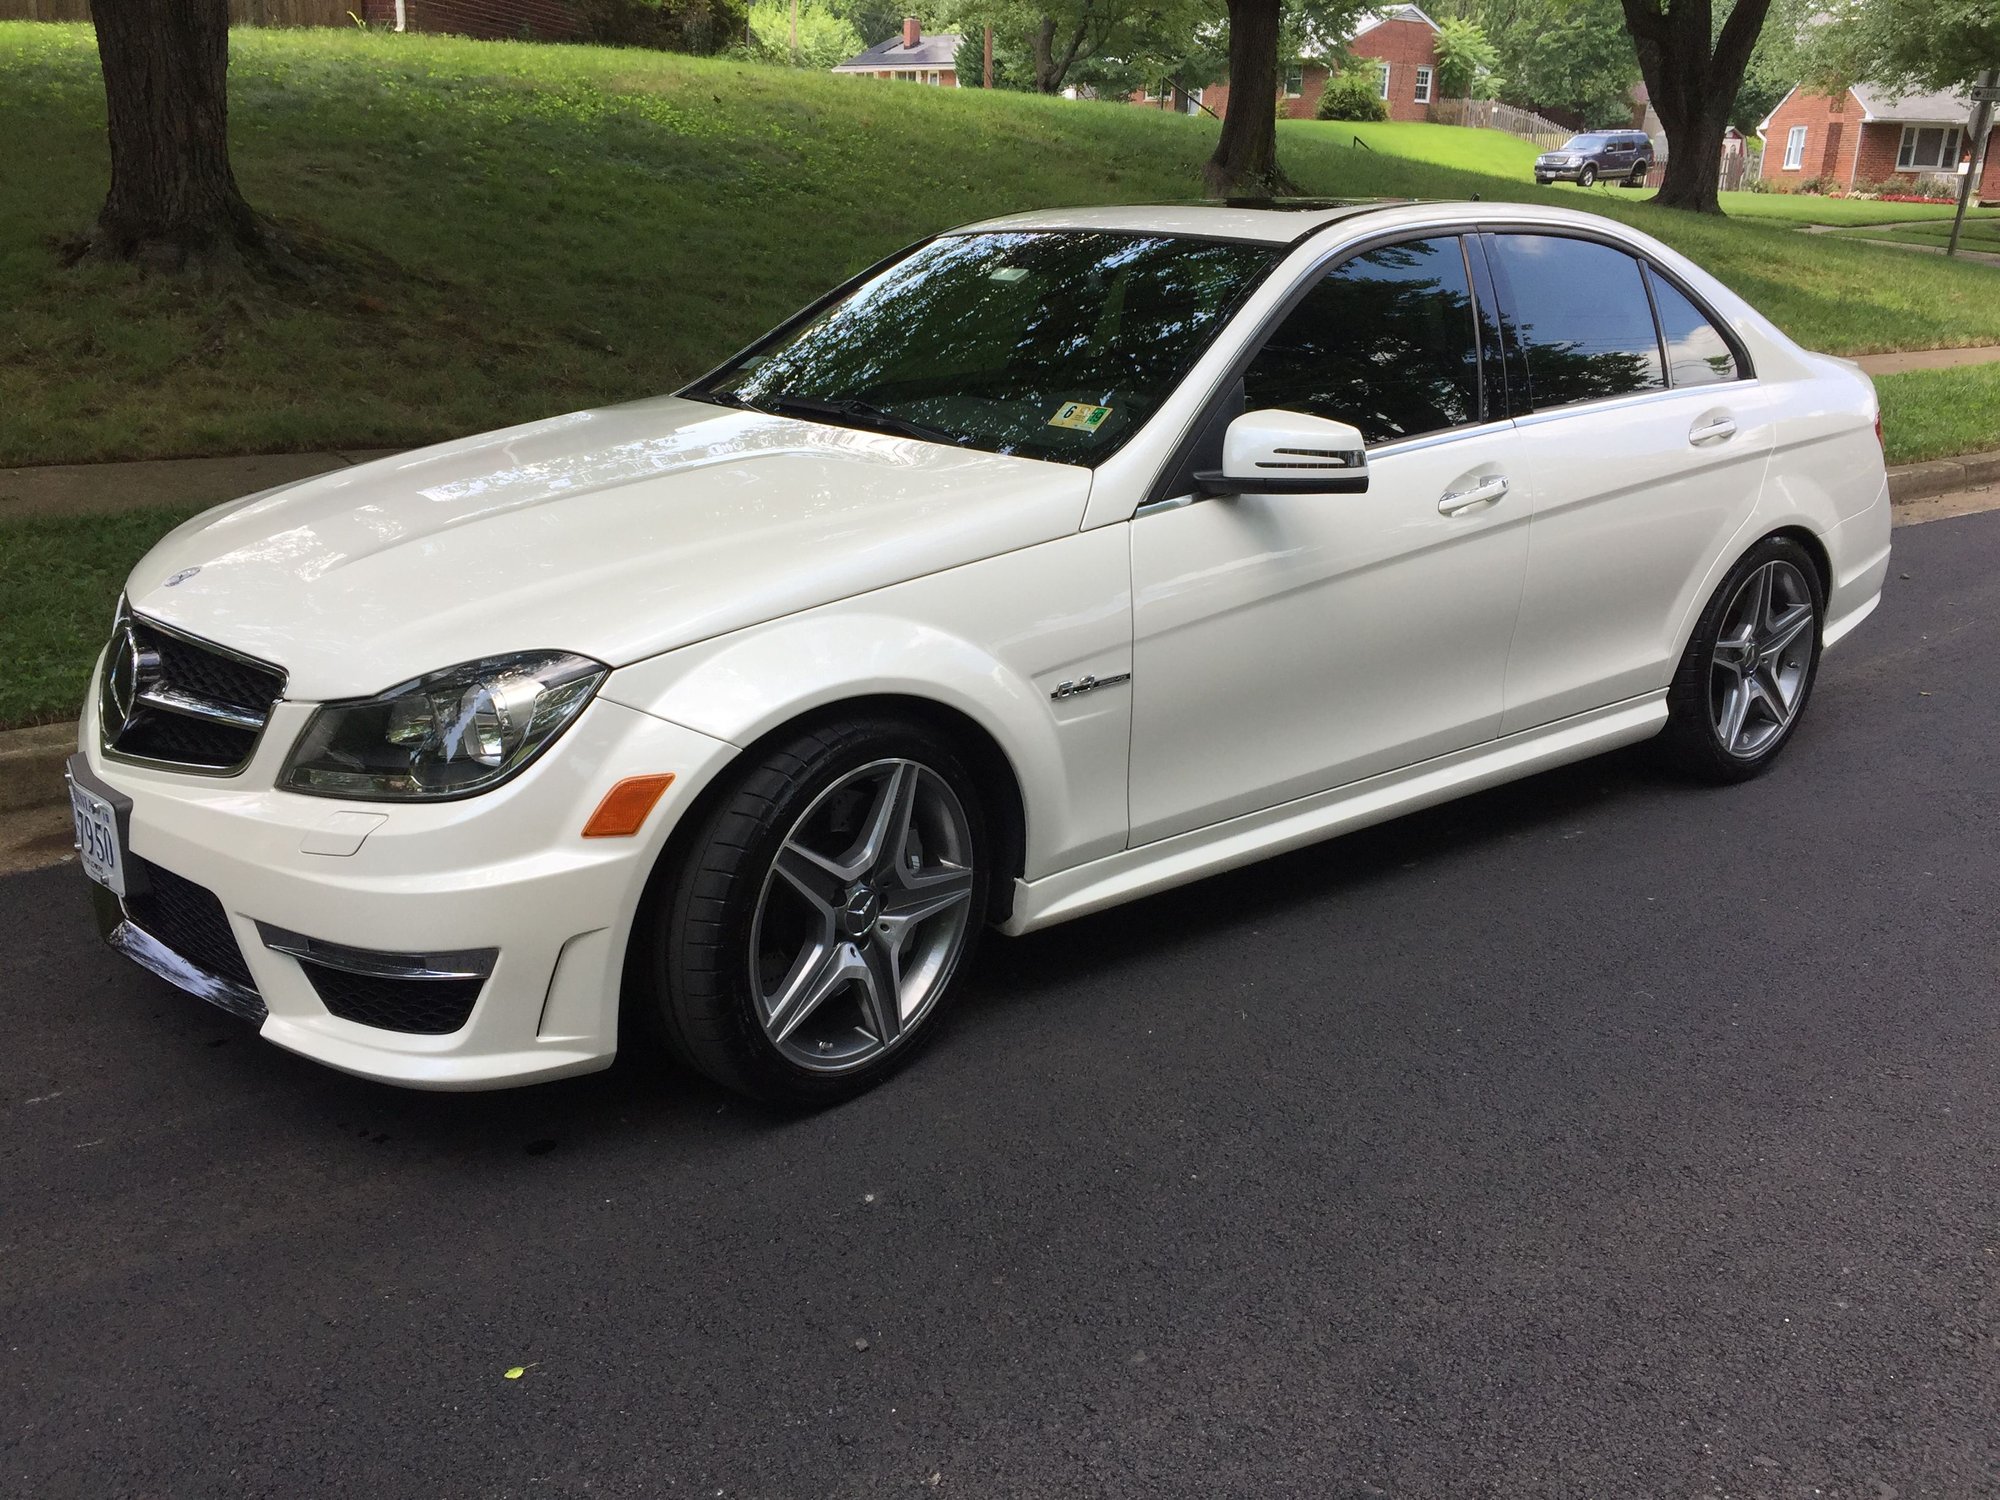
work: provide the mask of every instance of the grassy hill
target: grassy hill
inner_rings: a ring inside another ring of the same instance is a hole
[[[329,242],[345,269],[295,296],[209,291],[115,269],[60,271],[50,246],[89,222],[106,184],[102,87],[88,27],[0,23],[0,141],[33,143],[34,171],[0,171],[0,304],[10,309],[0,370],[0,464],[414,443],[575,406],[661,391],[701,371],[828,285],[902,244],[948,225],[1030,206],[1189,199],[1217,128],[1211,120],[1018,95],[913,88],[645,52],[326,31],[239,31],[232,36],[232,138],[236,173],[254,204]],[[1809,345],[1843,352],[2000,341],[1994,271],[1751,223],[1695,220],[1609,190],[1587,193],[1466,170],[1468,142],[1502,153],[1520,144],[1491,133],[1403,127],[1404,156],[1345,144],[1353,129],[1297,121],[1280,132],[1281,159],[1306,192],[1532,199],[1593,208],[1650,229],[1709,266]]]

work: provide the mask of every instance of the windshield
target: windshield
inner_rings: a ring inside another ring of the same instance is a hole
[[[787,328],[685,393],[691,397],[1028,457],[1088,465],[1103,461],[1158,408],[1280,253],[1267,245],[1095,230],[954,234],[925,245],[822,310]]]
[[[1561,149],[1568,151],[1592,151],[1604,149],[1608,143],[1609,138],[1601,135],[1580,135],[1569,139]]]

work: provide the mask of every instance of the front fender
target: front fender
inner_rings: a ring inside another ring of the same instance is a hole
[[[855,699],[904,696],[953,709],[990,737],[1014,773],[1026,815],[1025,876],[1030,879],[1124,848],[1127,834],[1126,774],[1130,729],[1130,636],[1129,557],[1123,528],[1112,526],[786,618],[658,656],[614,672],[600,692],[612,700],[741,747],[813,712]],[[1054,696],[1059,686],[1088,678],[1117,679],[1094,691]]]

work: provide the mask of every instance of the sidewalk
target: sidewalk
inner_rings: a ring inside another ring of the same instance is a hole
[[[216,504],[295,480],[389,456],[401,450],[354,449],[311,453],[41,466],[0,470],[0,520],[91,514],[108,514],[157,506],[191,506]]]

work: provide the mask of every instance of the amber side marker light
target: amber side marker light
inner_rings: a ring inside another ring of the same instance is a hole
[[[676,778],[671,773],[628,778],[617,783],[604,797],[584,826],[582,836],[586,838],[622,837],[631,836],[639,831],[657,803]]]

